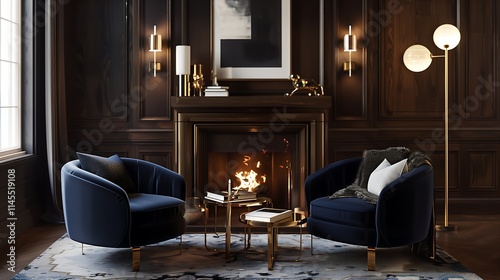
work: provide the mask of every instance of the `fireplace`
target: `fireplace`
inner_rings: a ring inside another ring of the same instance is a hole
[[[274,206],[280,208],[289,208],[300,203],[300,176],[294,176],[300,173],[300,166],[305,165],[304,160],[308,157],[306,151],[299,148],[304,145],[302,136],[305,132],[307,125],[290,125],[283,127],[282,131],[277,131],[262,137],[261,133],[268,127],[264,124],[237,124],[224,122],[215,124],[198,124],[194,126],[196,138],[195,151],[199,158],[195,163],[195,175],[198,188],[194,190],[199,194],[209,190],[226,190],[230,179],[234,192],[239,189],[256,193],[262,196],[271,197]]]
[[[200,97],[173,97],[173,105],[176,124],[176,170],[185,177],[188,188],[187,197],[204,197],[206,190],[227,190],[229,179],[233,188],[247,189],[272,199],[274,207],[292,209],[296,207],[306,208],[303,184],[306,176],[324,165],[325,145],[325,115],[330,103],[330,97],[271,97],[267,98],[247,97],[207,98]]]

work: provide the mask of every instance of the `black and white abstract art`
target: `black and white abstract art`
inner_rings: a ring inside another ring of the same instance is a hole
[[[274,0],[213,0],[213,28],[214,72],[220,80],[228,79],[288,79],[290,71],[290,1]]]

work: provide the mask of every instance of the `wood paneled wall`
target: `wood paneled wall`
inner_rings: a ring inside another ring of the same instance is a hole
[[[420,73],[412,73],[403,66],[402,55],[408,47],[417,43],[427,46],[433,54],[441,54],[432,39],[434,30],[442,23],[456,24],[461,31],[462,39],[458,47],[450,51],[450,195],[452,205],[463,206],[500,205],[500,130],[499,101],[495,92],[500,82],[498,48],[500,23],[495,20],[500,8],[494,0],[465,1],[447,0],[385,0],[321,1],[299,0],[292,2],[292,72],[317,81],[324,77],[325,93],[333,97],[329,113],[328,162],[359,155],[365,149],[401,146],[423,150],[432,156],[436,172],[436,196],[439,204],[442,200],[444,153],[443,136],[444,118],[444,59],[435,59],[429,69]],[[211,59],[210,34],[210,1],[202,0],[94,0],[90,1],[70,1],[59,15],[65,33],[57,35],[64,43],[57,59],[64,64],[57,81],[62,89],[58,94],[66,98],[68,146],[71,154],[77,150],[105,154],[118,153],[122,155],[147,159],[169,167],[173,167],[173,123],[169,97],[177,95],[177,78],[175,74],[175,46],[184,41],[192,46],[192,63],[203,63],[205,80],[209,82]],[[233,95],[254,95],[281,94],[293,88],[288,80],[274,81],[227,81]],[[158,57],[163,67],[155,79],[147,70],[147,63],[153,59],[146,42],[155,23],[163,37],[163,50]],[[358,66],[350,78],[341,68],[348,55],[342,49],[342,39],[350,24],[358,39],[358,51],[351,56]]]
[[[171,85],[171,56],[172,2],[167,0],[128,1],[123,0],[89,1],[70,1],[64,7],[64,11],[59,14],[59,22],[64,25],[63,33],[57,35],[62,41],[62,46],[58,54],[58,60],[65,63],[58,70],[59,95],[66,99],[68,145],[67,154],[63,158],[75,158],[75,151],[110,155],[116,153],[122,156],[141,158],[170,167],[173,160],[173,135],[170,104]],[[149,63],[153,61],[153,53],[149,51],[149,39],[155,24],[158,34],[162,35],[162,51],[157,54],[157,61],[162,65],[155,78],[149,70]]]

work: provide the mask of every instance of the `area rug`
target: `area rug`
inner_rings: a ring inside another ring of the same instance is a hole
[[[438,250],[438,258],[434,261],[412,254],[408,247],[377,250],[376,271],[367,271],[367,253],[365,247],[348,245],[314,237],[313,254],[311,254],[310,235],[303,235],[303,246],[301,256],[299,250],[299,234],[280,234],[277,260],[272,270],[268,270],[266,257],[267,239],[266,234],[253,234],[250,248],[246,255],[243,249],[243,235],[232,235],[231,256],[227,260],[224,251],[224,237],[211,234],[207,236],[208,243],[206,248],[203,234],[185,234],[182,238],[182,244],[176,239],[141,248],[141,268],[139,272],[131,272],[131,249],[104,248],[85,245],[82,253],[81,244],[70,240],[65,234],[36,259],[13,278],[17,280],[32,279],[215,279],[325,279],[370,280],[388,279],[395,280],[417,280],[436,279],[441,280],[482,279],[475,274],[469,271],[456,260],[442,250]]]

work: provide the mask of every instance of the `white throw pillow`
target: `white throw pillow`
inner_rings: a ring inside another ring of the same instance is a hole
[[[406,164],[407,160],[408,159],[404,159],[392,165],[385,159],[371,174],[368,181],[368,186],[367,188],[369,192],[379,196],[384,187],[401,176],[403,170]]]
[[[384,159],[372,172],[373,174],[373,172],[381,170],[386,168],[387,167],[391,166],[391,165],[387,159],[385,157]]]

